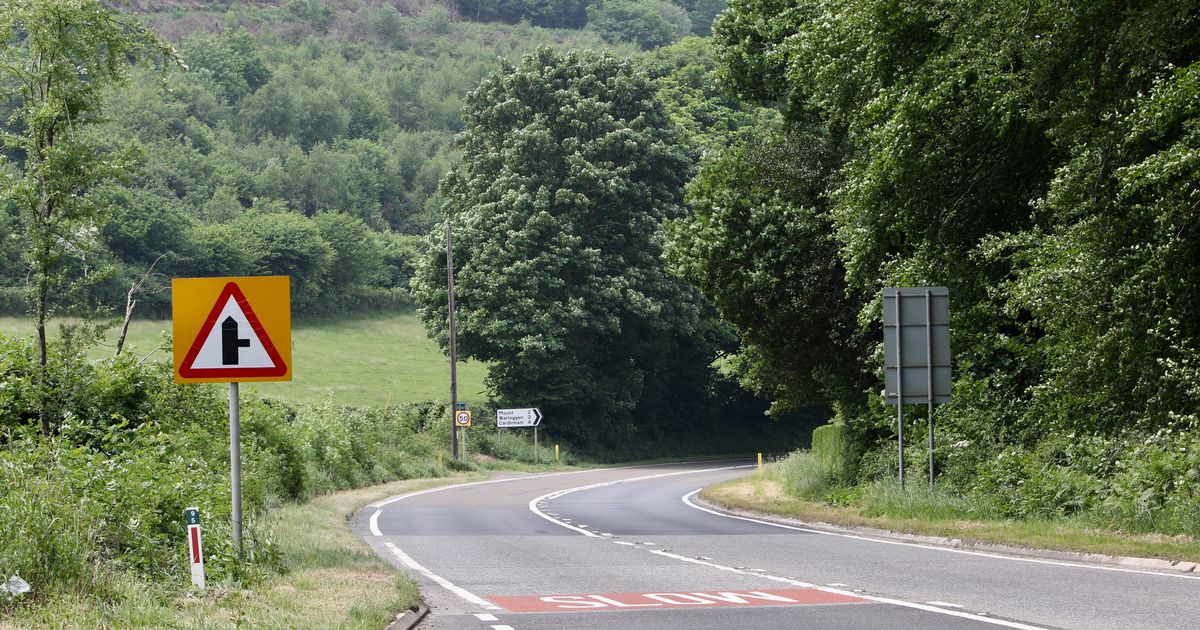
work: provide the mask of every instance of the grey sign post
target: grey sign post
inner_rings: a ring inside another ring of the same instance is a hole
[[[928,407],[929,433],[929,484],[934,484],[934,405],[948,403],[951,396],[951,362],[949,316],[949,290],[945,287],[923,287],[919,288],[885,288],[883,292],[883,314],[885,357],[885,395],[887,403],[896,405],[899,449],[899,480],[903,487],[905,480],[903,424],[903,405],[925,403]]]

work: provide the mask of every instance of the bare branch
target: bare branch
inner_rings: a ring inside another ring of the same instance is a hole
[[[133,283],[127,294],[125,313],[120,333],[116,343],[116,347],[114,356],[119,356],[122,352],[134,309],[137,303],[135,295],[140,292],[142,287],[147,279],[152,275],[154,268],[162,259],[170,255],[174,255],[174,251],[167,251],[154,260],[143,275]]]

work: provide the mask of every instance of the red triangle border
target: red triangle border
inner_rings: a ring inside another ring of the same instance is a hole
[[[288,368],[236,282],[228,282],[221,292],[179,368],[179,375],[184,378],[229,378],[233,380],[241,378],[273,377],[287,375]],[[274,365],[270,367],[254,367],[196,368],[192,367],[205,341],[212,331],[221,312],[230,297],[236,300],[252,329]]]

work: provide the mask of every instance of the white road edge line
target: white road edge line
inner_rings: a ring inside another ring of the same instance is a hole
[[[978,615],[895,599],[872,596],[845,590],[820,586],[802,581],[767,574],[755,573],[658,550],[648,550],[652,554],[742,575],[759,577],[801,588],[809,588],[825,592],[853,597],[869,601],[893,605],[978,621],[989,624],[1022,630],[1048,630],[1042,627],[986,617]]]
[[[366,507],[375,508],[380,508],[391,503],[426,494],[473,486],[512,482],[524,480],[609,471],[636,468],[677,465],[678,463],[636,465],[611,467],[528,475],[524,476],[495,479],[433,487],[428,489],[401,494],[368,504]],[[689,462],[694,464],[707,463],[718,463],[714,462]]]
[[[474,615],[478,620],[483,621],[498,621],[498,619],[495,615],[483,613],[479,613]]]
[[[370,532],[375,536],[383,536],[378,524],[381,508],[392,503],[427,494],[468,487],[501,483],[505,483],[537,478],[544,478],[601,471],[634,468],[638,466],[624,466],[618,467],[560,472],[508,478],[487,480],[442,486],[407,493],[387,498],[367,505],[367,508],[377,508],[370,518],[369,525]]]
[[[758,577],[803,588],[809,588],[842,595],[945,615],[969,619],[1019,630],[1047,630],[1042,627],[995,619],[978,615],[900,600],[865,595],[845,590],[825,587],[789,578],[748,571],[682,556],[667,551],[650,549],[649,553],[694,564],[743,575]],[[555,499],[568,494],[584,490],[611,486],[616,484],[688,474],[753,467],[753,465],[723,467],[701,470],[666,473],[604,482],[556,491],[533,499],[528,504],[531,511],[549,521],[586,536],[600,538],[597,534],[571,525],[549,516],[540,510],[537,504]],[[700,491],[696,490],[683,496],[683,501],[691,507],[722,516],[729,516],[697,506],[689,501],[690,497]],[[731,517],[754,522],[771,523],[740,517]],[[789,529],[804,531],[799,528],[784,526]]]
[[[589,537],[601,537],[600,535],[569,523],[569,519],[556,518],[539,508],[538,504],[552,500],[579,491],[604,487],[625,483],[682,475],[746,468],[753,468],[754,464],[718,467],[694,470],[677,471],[668,473],[662,473],[602,482],[554,491],[535,498],[529,501],[528,506],[531,511],[538,516],[555,524]]]
[[[570,471],[482,481],[436,487],[395,496],[365,506],[376,509],[369,520],[370,531],[374,536],[383,537],[378,522],[383,506],[416,496],[458,488],[516,481],[535,478],[542,478],[623,469],[638,468],[644,466],[623,466],[617,467]],[[385,541],[385,546],[404,564],[468,602],[481,606],[488,610],[501,610],[503,609],[454,584],[441,576],[434,573],[414,560],[393,543]],[[749,466],[734,466],[725,468],[737,468]]]
[[[852,539],[882,544],[912,547],[931,550],[1011,561],[1104,571],[1141,574],[1161,577],[1200,580],[1200,575],[1190,575],[1097,565],[1025,557],[1009,556],[993,553],[937,546],[913,542],[886,540],[857,535],[786,525],[763,520],[723,513],[698,505],[690,499],[702,489],[698,489],[683,496],[682,501],[692,508],[726,518],[751,522],[786,529],[808,533]]]
[[[411,569],[431,580],[463,599],[487,610],[502,610],[500,607],[454,584],[448,580],[434,573],[414,560],[394,544],[389,541],[384,543],[394,556]]]

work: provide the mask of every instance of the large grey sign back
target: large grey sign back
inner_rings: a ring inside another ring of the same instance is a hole
[[[924,404],[930,401],[929,393],[932,386],[932,402],[938,404],[950,402],[951,393],[951,362],[949,316],[949,290],[945,287],[925,287],[921,288],[884,288],[883,293],[883,317],[885,353],[885,396],[888,404],[896,405],[901,392],[904,404]]]

